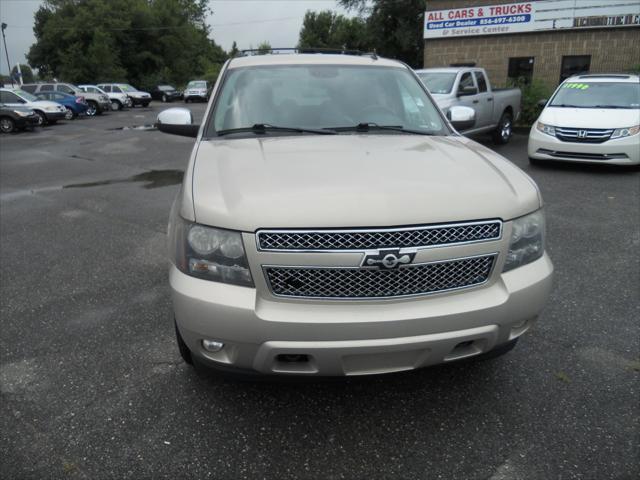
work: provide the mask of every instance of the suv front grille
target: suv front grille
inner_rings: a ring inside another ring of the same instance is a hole
[[[330,230],[325,231],[319,230],[272,231],[264,230],[257,233],[258,245],[259,249],[265,251],[315,251],[338,250],[366,250],[384,248],[422,247],[495,240],[501,238],[502,222],[498,220],[490,221],[392,229]]]
[[[272,292],[275,296],[338,299],[364,299],[409,296],[440,292],[479,285],[487,281],[494,265],[496,254],[430,263],[410,265],[393,270],[382,270],[366,268],[264,266],[265,275]]]
[[[602,143],[609,139],[613,132],[613,129],[590,129],[555,127],[556,137],[562,141],[568,142],[591,143]]]

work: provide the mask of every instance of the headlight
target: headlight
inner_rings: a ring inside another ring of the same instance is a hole
[[[543,124],[544,123],[537,121],[536,126],[537,130],[541,132],[551,136],[555,136],[556,135],[555,128],[554,126]]]
[[[545,220],[543,210],[540,210],[512,221],[512,230],[509,249],[503,271],[505,272],[532,262],[542,257],[545,245]]]
[[[58,111],[58,107],[56,106],[47,106],[49,107],[45,107],[44,110],[50,112],[54,112]]]
[[[254,286],[245,253],[241,236],[238,232],[214,228],[186,221],[179,216],[174,205],[168,229],[169,245],[169,253],[174,263],[179,270],[188,275],[208,280],[250,287]]]
[[[640,131],[640,125],[637,125],[632,127],[615,129],[610,138],[611,139],[622,138],[635,135],[639,133]]]
[[[28,117],[32,115],[33,115],[34,112],[32,111],[26,111],[14,110],[13,112],[17,115],[21,117]]]

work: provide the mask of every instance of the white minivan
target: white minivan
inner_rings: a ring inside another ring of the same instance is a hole
[[[572,77],[564,81],[557,89],[532,127],[529,138],[528,155],[531,163],[541,163],[545,161],[570,161],[627,165],[640,164],[640,76],[631,74],[585,74]]]

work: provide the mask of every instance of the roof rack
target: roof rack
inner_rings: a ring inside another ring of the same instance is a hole
[[[234,58],[248,56],[266,54],[335,54],[359,56],[368,56],[375,60],[379,59],[375,50],[372,52],[365,52],[358,50],[344,48],[317,48],[313,47],[307,48],[299,48],[280,48],[260,49],[247,49],[241,50],[236,54]]]
[[[612,74],[600,73],[598,74],[581,74],[577,76],[580,78],[623,78],[627,79],[630,78],[630,74],[622,74],[618,73]]]

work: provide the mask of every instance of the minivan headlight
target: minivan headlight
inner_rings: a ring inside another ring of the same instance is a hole
[[[168,228],[169,248],[169,255],[176,267],[185,274],[202,279],[250,287],[254,286],[244,249],[241,233],[234,231],[210,227],[187,221],[172,212]]]
[[[635,135],[640,132],[640,125],[636,125],[631,127],[615,129],[611,135],[610,139],[622,138]]]
[[[548,125],[538,121],[536,125],[537,130],[541,132],[551,136],[555,136],[556,135],[555,128],[554,126]]]
[[[503,270],[505,272],[532,262],[542,257],[545,246],[545,218],[542,208],[540,210],[516,219],[512,221],[512,228],[509,249]]]

